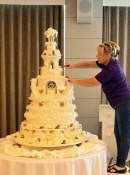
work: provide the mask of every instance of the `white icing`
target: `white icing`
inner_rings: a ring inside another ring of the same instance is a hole
[[[90,154],[91,152],[95,153],[94,152],[100,151],[104,148],[105,150],[106,146],[103,141],[98,140],[97,136],[87,133],[87,142],[84,142],[80,144],[70,144],[63,146],[58,146],[53,148],[51,147],[33,147],[22,145],[17,144],[14,140],[15,134],[14,135],[10,135],[3,139],[0,143],[0,151],[12,156],[16,156],[27,157],[38,158],[42,159],[42,158],[46,159],[55,158],[62,158],[75,157],[84,154]]]

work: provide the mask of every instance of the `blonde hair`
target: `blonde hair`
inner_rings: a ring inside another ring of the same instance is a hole
[[[107,41],[109,42],[105,42],[97,46],[103,48],[105,53],[107,54],[111,54],[112,57],[117,58],[118,54],[119,56],[120,49],[119,45],[116,43],[112,41]]]

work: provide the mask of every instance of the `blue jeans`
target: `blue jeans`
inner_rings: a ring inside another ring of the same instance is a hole
[[[124,167],[125,165],[129,150],[130,146],[130,100],[128,100],[124,102],[120,105],[115,108],[115,118],[114,131],[116,139],[117,147],[117,156],[116,165],[121,166],[119,167]]]

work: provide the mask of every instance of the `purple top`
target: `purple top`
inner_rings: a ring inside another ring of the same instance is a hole
[[[127,81],[124,73],[120,65],[118,60],[114,59],[111,59],[107,66],[106,66],[102,64],[98,63],[98,61],[96,61],[97,65],[101,68],[102,68],[102,71],[95,76],[95,77],[102,85],[103,90],[106,95],[107,98],[110,104],[113,108],[119,105],[123,102],[129,99],[130,99],[130,88]]]

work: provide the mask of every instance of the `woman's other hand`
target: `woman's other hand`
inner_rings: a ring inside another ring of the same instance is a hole
[[[75,83],[76,80],[72,77],[68,75],[66,77],[68,81],[68,82],[73,83]]]
[[[67,63],[63,66],[70,69],[75,67],[73,65],[75,64],[69,63]]]

